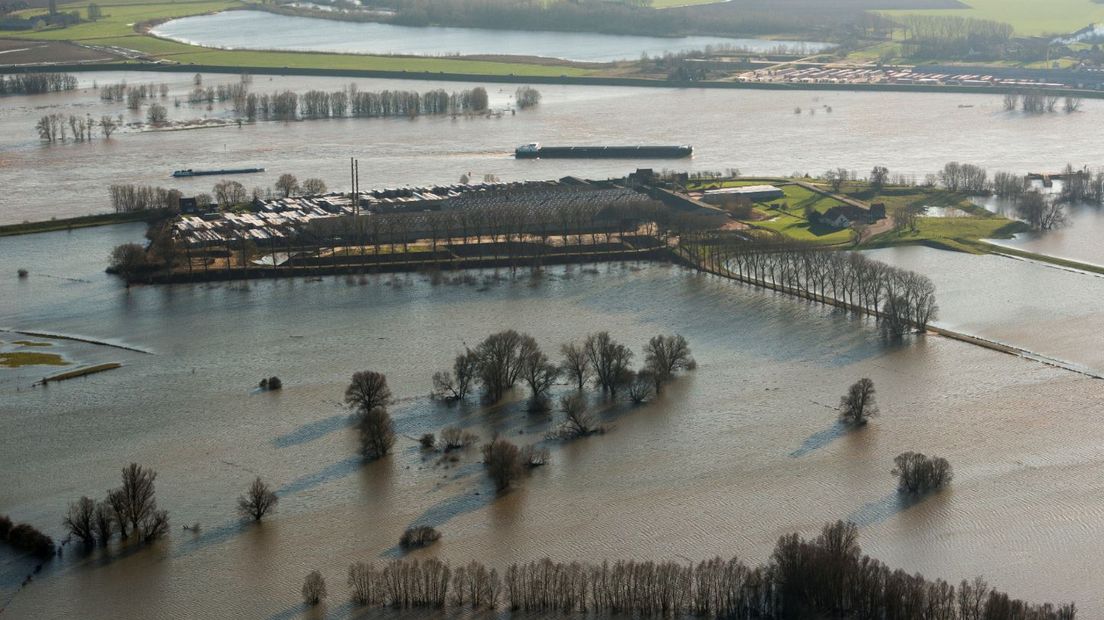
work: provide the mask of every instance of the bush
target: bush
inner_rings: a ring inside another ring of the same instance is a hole
[[[0,515],[0,540],[7,540],[9,532],[11,531],[13,525],[11,519],[4,515]]]
[[[301,590],[304,602],[308,605],[313,606],[318,605],[327,595],[325,580],[319,571],[315,570],[309,573],[305,579]]]
[[[264,378],[259,382],[259,388],[266,390],[280,390],[282,387],[282,381],[278,377],[272,376],[274,377]]]
[[[435,528],[428,526],[414,526],[405,530],[400,539],[399,544],[404,549],[411,549],[425,547],[435,542],[440,539],[441,535]]]
[[[429,450],[433,450],[436,446],[436,439],[434,433],[424,433],[419,439],[419,443],[422,449]]]
[[[19,279],[25,279],[28,277],[29,273],[27,269],[24,269],[20,268],[22,269],[18,269],[17,274]]]
[[[43,534],[29,524],[20,524],[11,528],[7,536],[7,543],[19,550],[30,553],[40,558],[48,558],[53,556],[56,549],[54,541],[50,537]]]
[[[891,473],[898,476],[900,492],[916,495],[939,490],[953,479],[953,471],[948,461],[940,457],[928,457],[923,454],[909,451],[898,455],[894,460],[895,466]]]
[[[453,450],[466,448],[474,444],[480,438],[474,433],[463,430],[458,427],[452,426],[444,428],[441,432],[441,438],[443,450],[447,452]]]

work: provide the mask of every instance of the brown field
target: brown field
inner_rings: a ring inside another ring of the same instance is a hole
[[[47,63],[90,62],[117,60],[116,56],[106,51],[96,50],[65,42],[21,40],[17,39],[0,39],[0,66],[7,65],[23,65]]]

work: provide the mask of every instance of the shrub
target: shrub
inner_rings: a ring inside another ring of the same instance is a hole
[[[479,438],[476,434],[469,431],[463,430],[458,427],[452,426],[444,428],[441,432],[441,438],[443,446],[443,450],[447,452],[453,450],[466,448],[474,444]]]
[[[940,457],[928,457],[923,454],[909,451],[898,455],[894,460],[895,466],[891,473],[898,476],[899,491],[915,495],[922,494],[938,490],[950,482],[953,477],[953,471],[948,461]]]
[[[266,379],[262,379],[261,383],[261,387],[268,390],[278,390],[282,389],[282,382],[277,376],[273,376]]]
[[[29,274],[28,270],[24,269],[20,268],[22,269],[18,269],[17,274],[19,279],[25,279],[27,278]]]
[[[546,464],[549,458],[549,450],[545,447],[538,447],[534,445],[528,445],[521,449],[521,460],[524,465],[530,468],[542,466]]]
[[[7,540],[10,531],[13,525],[11,519],[5,515],[0,515],[0,540]]]
[[[308,605],[313,606],[318,605],[327,595],[325,580],[319,571],[315,570],[309,573],[305,579],[301,590],[304,602]]]
[[[422,448],[426,450],[433,450],[436,446],[436,439],[434,433],[424,433],[419,439],[419,443]]]
[[[413,526],[405,530],[400,539],[399,544],[404,549],[411,549],[425,547],[435,542],[440,539],[441,535],[435,528],[428,526]]]
[[[7,536],[7,540],[10,545],[22,551],[30,553],[40,558],[48,558],[53,556],[56,549],[54,541],[49,537],[39,531],[29,524],[19,524],[11,528]]]

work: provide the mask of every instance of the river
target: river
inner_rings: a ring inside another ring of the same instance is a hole
[[[219,13],[176,19],[157,26],[152,32],[157,36],[195,45],[231,49],[248,49],[423,56],[490,55],[535,56],[585,62],[609,62],[619,60],[637,60],[643,55],[656,56],[721,46],[734,47],[763,52],[784,51],[815,53],[832,46],[819,42],[785,41],[704,36],[662,37],[574,32],[500,30],[454,27],[414,27],[372,22],[353,22],[282,15],[256,11],[228,11]]]
[[[68,551],[21,592],[16,586],[29,566],[0,547],[0,594],[11,617],[106,618],[125,616],[291,618],[301,615],[298,590],[303,574],[319,568],[330,582],[329,618],[349,616],[344,572],[353,560],[387,560],[406,525],[428,522],[443,532],[442,542],[422,553],[461,562],[474,557],[497,566],[547,555],[559,559],[740,557],[764,562],[779,535],[793,530],[812,535],[824,521],[848,517],[860,524],[863,550],[895,566],[954,581],[984,573],[993,585],[1029,599],[1075,600],[1086,618],[1104,614],[1097,563],[1104,549],[1104,514],[1095,494],[1104,465],[1104,429],[1097,421],[1104,383],[1035,362],[936,337],[920,338],[903,346],[886,344],[871,324],[838,311],[668,266],[630,263],[549,269],[542,278],[481,271],[472,283],[438,283],[417,274],[125,288],[102,271],[111,246],[143,236],[141,224],[3,239],[0,262],[30,266],[29,278],[0,277],[0,327],[74,334],[148,350],[152,355],[56,340],[52,349],[79,363],[122,361],[124,368],[46,388],[30,389],[35,372],[0,371],[0,471],[5,471],[0,510],[58,536],[65,504],[83,494],[101,496],[130,460],[156,468],[159,502],[172,513],[170,538],[138,553]],[[474,402],[453,408],[429,400],[430,375],[464,345],[504,327],[529,331],[545,349],[603,328],[637,349],[654,332],[680,332],[691,342],[699,366],[651,405],[609,413],[610,433],[565,445],[553,441],[551,463],[504,497],[495,498],[472,452],[448,468],[422,456],[412,438],[457,422],[487,437],[498,431],[522,442],[537,441],[556,420],[526,413],[521,403],[484,412]],[[915,248],[874,254],[906,266],[977,273],[973,282],[1009,275],[974,292],[974,300],[1013,280],[1025,290],[1013,298],[1064,298],[1053,317],[1069,334],[1078,330],[1076,290],[1099,301],[1101,286],[1050,275],[1041,265]],[[392,408],[400,438],[393,456],[369,466],[359,463],[346,412],[337,404],[351,372],[370,368],[386,372],[398,401]],[[898,505],[890,469],[893,455],[910,448],[947,457],[957,474],[950,490],[910,507]],[[1013,330],[1019,307],[996,300],[965,318],[968,292],[953,289],[954,280],[937,280],[947,324],[982,331]],[[866,430],[848,435],[835,428],[832,406],[847,385],[862,375],[874,379],[883,412]],[[279,512],[259,528],[237,522],[233,501],[258,473],[280,490]],[[274,374],[284,379],[281,393],[255,393],[257,379]],[[1029,345],[1042,328],[1029,321],[1007,339]],[[1093,323],[1083,323],[1081,348],[1100,332],[1099,303]],[[198,521],[199,535],[180,529]]]

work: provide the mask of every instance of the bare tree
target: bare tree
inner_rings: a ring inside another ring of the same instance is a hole
[[[149,264],[145,249],[141,245],[133,243],[127,243],[116,246],[112,251],[109,258],[109,271],[117,274],[127,282],[133,281]]]
[[[1061,201],[1049,199],[1040,192],[1036,190],[1023,193],[1016,202],[1017,215],[1035,230],[1050,230],[1063,226],[1067,220],[1064,205]]]
[[[302,194],[309,196],[325,194],[327,191],[327,187],[324,181],[318,178],[308,178],[303,181],[301,187]]]
[[[592,370],[600,387],[614,397],[617,391],[629,378],[630,367],[633,354],[629,348],[617,342],[611,338],[608,332],[604,331],[588,336],[584,344],[585,351]]]
[[[96,507],[93,519],[93,526],[96,535],[101,545],[106,545],[111,539],[114,532],[115,522],[115,515],[109,501],[96,502]]]
[[[549,360],[548,356],[537,348],[527,350],[521,362],[522,368],[521,373],[524,380],[531,390],[531,410],[538,411],[545,411],[548,407],[548,392],[554,384],[560,373],[560,368]]]
[[[119,125],[109,116],[106,115],[101,117],[99,124],[103,137],[106,139],[110,138]]]
[[[305,578],[301,591],[304,602],[310,606],[317,606],[327,595],[325,580],[319,571],[313,570]]]
[[[249,195],[245,187],[240,182],[229,180],[222,180],[213,187],[213,193],[218,204],[222,207],[227,208],[243,204],[248,200]]]
[[[259,476],[251,484],[246,494],[238,498],[238,511],[245,518],[250,518],[258,522],[266,515],[275,511],[279,498]]]
[[[875,400],[875,390],[873,382],[868,378],[863,378],[850,386],[847,394],[841,397],[839,409],[840,413],[840,421],[857,426],[866,424],[869,417],[877,415],[878,409]]]
[[[478,360],[478,369],[480,381],[489,400],[493,402],[501,399],[507,391],[515,385],[521,373],[522,367],[521,361],[526,351],[536,348],[536,343],[530,336],[510,330],[489,335],[475,350]]]
[[[87,497],[81,497],[78,501],[71,503],[63,523],[69,533],[80,541],[87,547],[92,547],[95,543],[95,501]]]
[[[442,371],[435,373],[433,377],[434,391],[437,396],[449,400],[462,400],[470,389],[472,382],[476,379],[479,369],[479,357],[477,353],[469,349],[458,355],[455,359],[452,372]]]
[[[386,408],[391,401],[392,395],[387,383],[386,376],[381,373],[373,371],[360,371],[353,374],[350,384],[345,391],[345,402],[363,414],[379,408]]]
[[[297,193],[299,189],[299,184],[297,178],[293,175],[289,173],[283,173],[278,179],[275,184],[276,189],[283,193],[285,197],[291,196],[293,193]]]
[[[870,182],[872,187],[877,191],[881,191],[885,185],[889,176],[889,171],[887,167],[878,165],[873,168],[870,175]]]
[[[159,519],[155,518],[157,511],[155,495],[155,482],[157,475],[155,471],[143,468],[136,463],[132,463],[122,470],[122,487],[116,490],[121,494],[117,497],[121,501],[122,517],[129,526],[130,530],[141,536],[147,536],[147,525],[157,529],[159,525]],[[125,538],[126,529],[120,524]]]
[[[693,368],[695,364],[688,344],[685,338],[680,335],[667,336],[658,335],[651,338],[644,348],[645,360],[645,367],[649,371],[655,383],[656,393],[660,392],[662,384],[671,379],[676,371]]]
[[[424,547],[430,545],[440,539],[441,535],[435,528],[428,526],[413,526],[406,529],[402,535],[399,542],[401,548],[406,549],[411,549]]]
[[[564,359],[561,365],[563,373],[574,380],[576,387],[579,391],[583,390],[591,374],[591,370],[585,346],[574,342],[561,345],[561,353]]]
[[[560,407],[565,417],[564,421],[559,429],[549,436],[565,439],[571,439],[605,431],[599,423],[595,416],[589,411],[585,395],[578,392],[563,395],[560,400]]]
[[[368,460],[374,460],[384,457],[391,449],[395,440],[395,435],[391,418],[385,408],[378,407],[361,413],[357,425],[361,446],[361,454]]]
[[[654,394],[657,387],[660,383],[655,378],[650,369],[644,369],[637,373],[634,373],[632,380],[628,383],[628,394],[631,401],[635,404],[641,404],[645,402]]]
[[[523,473],[523,465],[519,448],[514,444],[504,439],[497,438],[482,447],[483,462],[489,476],[494,483],[497,491],[503,491],[510,487]]]

